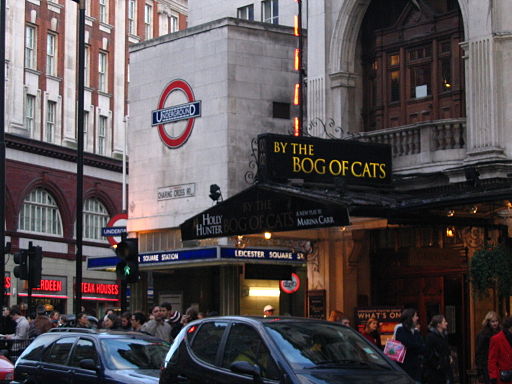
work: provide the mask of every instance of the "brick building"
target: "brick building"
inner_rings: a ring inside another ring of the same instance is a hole
[[[44,248],[43,279],[57,283],[44,285],[53,289],[35,291],[37,300],[63,312],[71,312],[75,269],[76,155],[77,137],[76,125],[77,57],[77,3],[69,0],[8,0],[6,18],[6,144],[7,148],[6,175],[6,240],[11,242],[13,250],[28,248],[29,241]],[[125,147],[125,131],[129,117],[127,90],[129,79],[128,45],[184,29],[187,23],[187,0],[84,0],[86,9],[85,44],[84,167],[84,213],[83,254],[87,257],[113,255],[106,238],[101,236],[101,229],[112,216],[123,211],[122,160]],[[116,285],[115,274],[107,271],[84,271],[84,283],[93,288],[84,293],[84,306],[101,314],[104,307],[119,305],[115,289],[102,289],[107,285]],[[25,285],[12,276],[13,258],[7,258],[6,271],[10,304],[25,302]]]

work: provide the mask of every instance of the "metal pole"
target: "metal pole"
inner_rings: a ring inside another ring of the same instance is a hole
[[[33,278],[31,275],[31,268],[30,266],[32,261],[30,251],[27,251],[28,279],[28,305],[27,312],[29,316],[31,316],[33,312],[32,291],[33,287],[32,286],[32,282]],[[30,240],[28,250],[32,249],[33,244]]]
[[[122,212],[127,213],[127,193],[126,172],[126,166],[127,144],[127,131],[129,119],[129,116],[127,115],[124,120],[124,137],[122,163]]]
[[[77,74],[78,80],[77,101],[77,173],[76,217],[76,267],[75,296],[74,311],[76,315],[81,312],[82,302],[82,267],[83,269],[82,254],[83,224],[83,159],[84,113],[85,53],[85,0],[76,0],[79,5],[78,28],[78,65]]]
[[[303,135],[304,113],[304,78],[303,51],[303,44],[302,21],[302,0],[297,0],[298,6],[298,24],[299,56],[299,104],[299,130],[298,135],[301,136]]]
[[[7,29],[6,26],[6,0],[0,0],[0,80],[0,277],[1,281],[0,298],[0,304],[2,307],[5,303],[5,191],[6,187],[5,168],[6,157],[5,136],[5,52],[6,44],[5,42]]]

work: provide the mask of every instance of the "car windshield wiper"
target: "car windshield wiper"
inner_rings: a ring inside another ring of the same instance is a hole
[[[326,369],[344,367],[344,368],[348,367],[353,368],[375,368],[386,369],[383,366],[366,362],[359,360],[344,359],[340,360],[324,361],[316,363],[314,366],[308,367],[305,369]]]

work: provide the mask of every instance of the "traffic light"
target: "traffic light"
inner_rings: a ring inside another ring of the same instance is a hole
[[[34,246],[30,242],[28,251],[29,277],[29,283],[32,288],[39,288],[42,276],[42,247],[38,246]]]
[[[15,253],[13,258],[16,265],[13,270],[14,276],[22,280],[28,280],[29,278],[28,261],[28,250],[24,250],[22,249],[18,251],[20,252]]]
[[[116,271],[117,275],[120,280],[125,282],[132,283],[138,282],[140,275],[139,276],[138,253],[138,238],[123,238],[121,242],[117,244],[116,251],[116,256],[122,260],[116,265]]]

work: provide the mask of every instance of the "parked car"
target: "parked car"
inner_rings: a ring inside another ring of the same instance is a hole
[[[121,384],[158,383],[159,371],[169,348],[170,344],[160,339],[135,332],[105,331],[99,331],[90,329],[68,328],[56,328],[37,337],[20,356],[15,365],[13,384],[27,383],[34,384],[92,384]]]
[[[415,383],[412,379],[374,345],[370,343],[353,329],[335,323],[318,320],[298,318],[219,317],[199,320],[189,324],[179,333],[166,357],[160,378],[160,384],[227,384],[264,383],[295,384],[379,383],[410,384]]]
[[[10,360],[6,357],[2,355],[0,355],[0,383],[10,383],[12,379],[13,381],[14,366]]]

